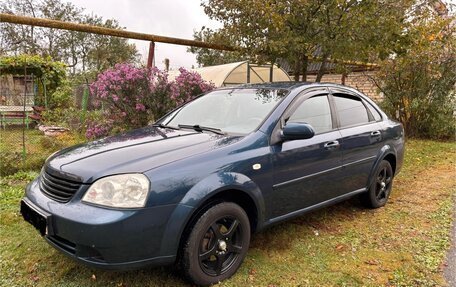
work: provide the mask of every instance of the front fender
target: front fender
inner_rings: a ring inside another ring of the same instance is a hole
[[[231,172],[221,172],[212,174],[200,181],[191,188],[182,199],[173,213],[170,217],[163,238],[162,249],[162,254],[173,255],[177,254],[180,240],[186,226],[190,220],[194,212],[198,210],[209,199],[221,192],[229,190],[236,190],[244,192],[252,199],[255,204],[258,216],[258,223],[257,230],[261,229],[262,224],[264,221],[264,200],[260,188],[248,177],[242,174]]]
[[[264,200],[260,189],[255,182],[245,175],[233,172],[221,172],[212,174],[207,177],[196,184],[189,190],[183,198],[180,203],[197,208],[204,202],[211,197],[222,191],[233,189],[242,191],[248,194],[254,201],[259,212],[264,210]]]

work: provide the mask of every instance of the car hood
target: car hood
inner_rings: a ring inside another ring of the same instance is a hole
[[[175,161],[222,147],[238,141],[240,137],[222,135],[184,130],[176,130],[153,127],[147,127],[126,133],[71,147],[60,151],[49,158],[46,163],[46,168],[48,172],[86,183],[90,183],[101,177],[114,174],[143,172]]]

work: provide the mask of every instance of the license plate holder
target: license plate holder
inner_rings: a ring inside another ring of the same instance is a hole
[[[37,229],[42,236],[45,236],[49,234],[49,223],[50,215],[44,214],[45,213],[39,211],[35,208],[26,202],[27,201],[22,200],[21,203],[20,211],[25,221],[29,222],[29,223]]]

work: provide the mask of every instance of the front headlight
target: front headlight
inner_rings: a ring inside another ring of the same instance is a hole
[[[83,202],[91,203],[110,207],[121,208],[135,208],[144,207],[149,190],[150,183],[147,177],[142,174],[121,174],[102,178],[93,183],[87,191],[82,199]]]

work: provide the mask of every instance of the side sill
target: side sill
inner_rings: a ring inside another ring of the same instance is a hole
[[[350,198],[356,195],[367,191],[367,189],[366,188],[362,188],[331,199],[322,202],[299,210],[294,211],[290,213],[273,218],[267,221],[264,225],[264,227],[295,217],[299,216],[305,213],[329,206],[345,200]]]

